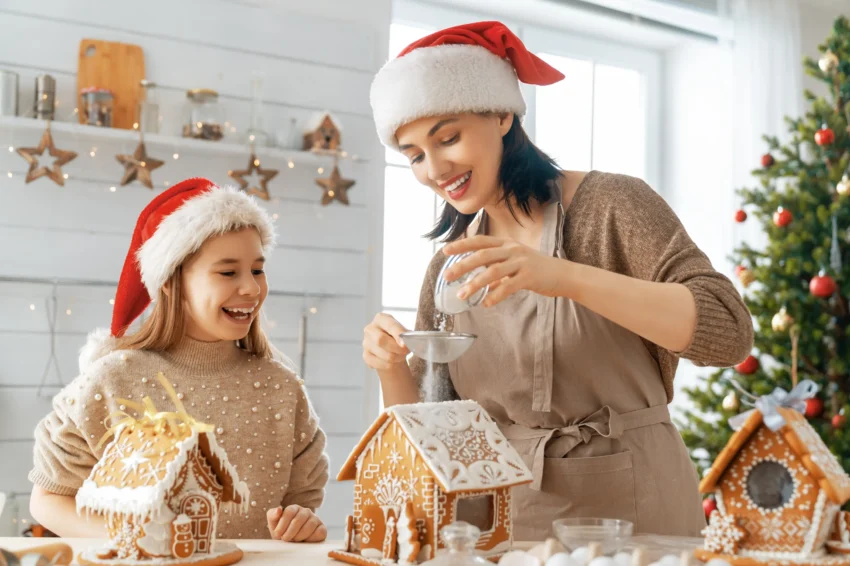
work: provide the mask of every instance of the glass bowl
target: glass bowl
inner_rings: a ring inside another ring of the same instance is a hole
[[[594,518],[567,518],[553,521],[553,529],[555,536],[570,553],[581,547],[586,547],[594,542],[600,544],[600,551],[602,555],[612,555],[622,550],[632,535],[634,526],[632,522],[616,519]]]

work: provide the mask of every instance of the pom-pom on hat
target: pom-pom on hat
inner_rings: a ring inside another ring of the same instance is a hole
[[[371,86],[370,99],[378,134],[383,144],[397,149],[395,133],[399,127],[424,117],[473,112],[512,112],[522,117],[527,109],[518,83],[548,85],[562,80],[564,75],[525,48],[524,43],[502,23],[495,21],[483,21],[452,27],[436,32],[409,45],[394,59],[385,64],[375,77]]]

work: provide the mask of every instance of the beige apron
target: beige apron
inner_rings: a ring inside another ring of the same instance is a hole
[[[522,290],[493,308],[478,307],[453,318],[454,330],[479,335],[470,351],[448,366],[452,382],[460,398],[476,400],[489,412],[532,470],[535,483],[513,490],[514,540],[541,540],[551,535],[551,521],[566,517],[597,517],[620,518],[635,522],[635,533],[698,536],[705,523],[698,487],[698,478],[679,433],[670,420],[666,396],[658,366],[638,336],[568,299],[544,297]],[[564,258],[562,238],[565,216],[558,189],[555,198],[545,209],[541,252]],[[486,215],[471,227],[470,233],[486,233]]]

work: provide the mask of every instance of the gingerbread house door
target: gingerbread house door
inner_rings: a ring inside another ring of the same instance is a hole
[[[208,553],[211,549],[211,539],[214,526],[213,521],[213,513],[215,502],[213,498],[209,495],[201,492],[193,492],[185,497],[180,504],[180,513],[187,515],[191,521],[191,532],[196,541],[196,552],[201,553]]]

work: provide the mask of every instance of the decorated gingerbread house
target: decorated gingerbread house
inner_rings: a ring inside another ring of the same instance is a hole
[[[496,556],[510,549],[512,542],[511,509],[511,487],[532,482],[531,472],[485,410],[472,400],[392,406],[383,412],[366,433],[348,458],[338,475],[338,480],[354,480],[354,508],[346,523],[345,548],[329,553],[332,558],[353,564],[416,564],[433,558],[445,545],[439,535],[442,528],[456,521],[464,521],[480,529],[481,535],[475,548],[484,555]]]
[[[304,125],[303,149],[308,151],[329,150],[335,151],[340,149],[341,145],[341,129],[338,120],[328,112],[314,114]]]
[[[840,554],[843,543],[850,550],[850,532],[836,529],[847,516],[839,509],[850,497],[850,478],[802,413],[792,408],[772,407],[768,424],[761,410],[753,410],[734,434],[700,484],[701,492],[715,495],[717,508],[710,516],[703,547],[696,550],[696,556],[702,560],[721,558],[737,566],[749,566],[759,564],[796,564],[801,565],[850,564],[850,557]]]
[[[185,411],[167,381],[159,374],[160,381],[169,392],[178,409],[176,413],[158,413],[147,397],[144,406],[125,400],[120,401],[144,415],[139,421],[123,413],[123,419],[109,430],[114,438],[76,496],[77,512],[95,513],[105,517],[111,542],[104,548],[85,551],[79,557],[81,563],[122,564],[154,560],[159,564],[178,564],[210,559],[218,566],[235,563],[241,559],[242,553],[235,545],[217,542],[215,537],[218,514],[223,506],[246,513],[250,492],[217,443],[211,426],[193,420]]]

